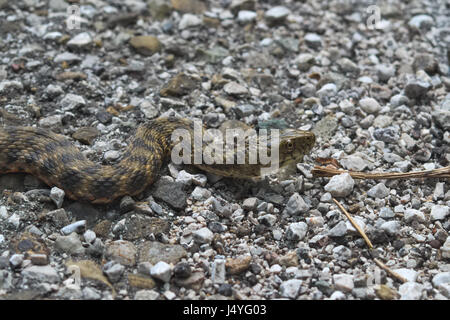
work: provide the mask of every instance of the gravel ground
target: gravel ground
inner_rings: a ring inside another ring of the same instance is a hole
[[[135,198],[126,197],[108,206],[94,206],[65,199],[63,191],[43,184],[32,176],[19,174],[0,176],[0,299],[450,299],[450,191],[445,181],[358,181],[345,174],[331,178],[313,178],[310,170],[316,157],[334,157],[344,168],[361,171],[405,171],[431,169],[450,165],[450,81],[448,64],[450,57],[450,5],[444,1],[378,1],[374,8],[371,1],[332,1],[158,0],[92,1],[34,0],[12,1],[0,0],[0,101],[2,125],[32,125],[47,128],[70,137],[90,159],[105,163],[116,162],[134,129],[143,121],[168,114],[201,119],[208,127],[218,128],[230,118],[251,126],[288,126],[316,132],[317,146],[292,173],[280,173],[274,181],[253,183],[226,179],[170,164],[160,179],[147,193]],[[335,197],[348,209],[376,247],[372,252],[331,199]],[[377,266],[375,257],[409,281],[404,284]],[[79,14],[66,21],[68,5],[75,5]]]

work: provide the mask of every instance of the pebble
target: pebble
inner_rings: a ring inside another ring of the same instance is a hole
[[[418,274],[415,270],[405,268],[401,268],[399,269],[394,269],[393,271],[397,273],[401,276],[408,280],[410,282],[416,282]]]
[[[24,259],[24,255],[20,254],[14,254],[10,257],[9,262],[12,267],[12,268],[16,268],[20,267]]]
[[[172,269],[170,265],[163,261],[159,261],[158,263],[153,266],[150,270],[150,275],[154,278],[158,279],[166,283],[169,282],[172,274]]]
[[[89,46],[91,43],[92,45],[92,38],[88,32],[82,32],[84,33],[80,33],[75,36],[67,42],[67,46],[71,48],[81,48]]]
[[[84,254],[85,250],[83,247],[81,242],[76,233],[72,233],[67,236],[58,236],[55,241],[55,248],[58,252],[65,253],[66,253],[70,255],[79,255]]]
[[[287,298],[294,299],[298,296],[300,289],[301,286],[303,281],[298,279],[289,279],[291,280],[284,281],[280,286],[280,295]]]
[[[255,21],[257,16],[257,13],[253,11],[246,10],[242,10],[238,12],[238,15],[237,20],[240,22],[247,23]]]
[[[196,27],[202,24],[202,20],[196,15],[188,13],[185,13],[180,20],[178,26],[179,29],[182,30],[189,28]]]
[[[359,101],[359,104],[362,110],[367,113],[371,114],[375,114],[379,112],[381,110],[381,106],[379,104],[375,99],[371,98],[364,98]]]
[[[181,263],[176,264],[173,270],[174,277],[184,279],[188,278],[191,274],[192,273],[192,269],[188,263],[184,262],[179,262]]]
[[[65,53],[58,54],[54,59],[54,62],[57,63],[64,63],[62,62],[71,63],[78,62],[82,60],[78,55],[73,54],[69,52],[65,52]]]
[[[421,298],[423,289],[424,289],[422,284],[417,283],[413,282],[406,282],[408,283],[403,283],[399,288],[400,299],[403,300],[420,300]]]
[[[406,85],[404,89],[404,92],[407,97],[413,99],[418,99],[423,97],[428,91],[431,87],[431,85],[427,82],[420,80],[410,80]]]
[[[421,31],[425,31],[431,28],[434,24],[434,20],[432,17],[428,15],[421,14],[413,17],[408,21],[408,26],[416,30]]]
[[[289,9],[283,6],[277,6],[272,8],[265,12],[265,17],[268,21],[273,23],[282,21],[283,20],[291,13]]]
[[[310,207],[296,191],[289,199],[287,203],[285,208],[287,213],[290,215],[298,215],[306,213],[310,208]]]
[[[112,283],[115,283],[119,281],[121,277],[125,270],[125,267],[119,263],[115,263],[114,261],[108,261],[103,267],[103,271],[108,278]]]
[[[307,233],[308,229],[308,227],[306,223],[302,222],[295,222],[297,223],[293,223],[289,224],[288,228],[287,228],[285,236],[287,240],[292,241],[299,241],[303,240]]]
[[[421,222],[425,222],[425,217],[423,213],[421,211],[414,209],[408,208],[410,209],[406,209],[404,213],[404,219],[406,223],[410,223],[414,221]]]
[[[250,255],[245,255],[234,258],[227,258],[226,261],[225,265],[227,274],[232,275],[236,275],[241,273],[245,271],[249,268],[252,258]]]
[[[156,36],[152,36],[142,35],[144,36],[140,36],[132,37],[130,40],[130,45],[138,52],[143,55],[147,56],[151,56],[156,53],[160,51],[162,47],[162,45]]]
[[[334,197],[345,197],[349,195],[352,191],[354,186],[354,181],[351,176],[347,173],[343,173],[343,174],[333,176],[326,185],[325,184],[324,190],[330,193]]]
[[[21,274],[24,278],[37,281],[40,282],[44,282],[55,283],[59,282],[60,278],[56,270],[52,267],[47,265],[45,266],[39,266],[31,265],[21,271]]]
[[[307,46],[313,49],[319,49],[322,45],[322,41],[321,37],[317,34],[313,33],[307,33],[304,38],[304,40]]]
[[[74,232],[79,233],[83,232],[86,227],[86,220],[80,220],[78,221],[77,221],[64,227],[60,230],[62,234],[67,235],[69,235],[73,233]]]
[[[442,246],[441,249],[442,257],[445,259],[450,259],[450,236],[449,236]]]
[[[184,184],[174,181],[172,177],[167,176],[163,176],[155,183],[153,195],[155,198],[163,201],[167,203],[176,209],[180,209],[185,208],[186,204],[187,195],[184,189]]]
[[[430,215],[431,221],[444,220],[445,220],[448,215],[450,214],[450,207],[441,205],[433,205],[431,211]]]
[[[231,81],[224,86],[223,89],[225,92],[226,93],[233,96],[238,96],[247,95],[248,93],[248,89],[245,87],[236,82],[232,81]]]
[[[124,240],[116,240],[106,245],[106,249],[105,256],[108,259],[112,260],[125,266],[134,266],[136,262],[136,257],[137,251],[135,245],[131,242]]]
[[[380,226],[381,230],[385,231],[388,235],[393,236],[397,235],[401,227],[401,226],[400,222],[396,221],[389,221],[385,222]]]
[[[195,241],[200,244],[211,243],[213,239],[214,235],[208,228],[204,227],[194,232],[193,235]]]
[[[57,208],[61,208],[63,203],[65,194],[64,190],[60,189],[56,187],[52,187],[50,191],[50,198],[55,204]]]
[[[79,95],[69,93],[64,96],[64,97],[60,102],[61,108],[65,111],[69,111],[82,107],[86,105],[86,103],[83,97]]]
[[[385,183],[378,183],[378,184],[371,188],[367,193],[367,195],[375,199],[383,199],[387,197],[389,195],[390,191],[384,184]]]
[[[343,292],[350,292],[354,289],[353,275],[343,274],[336,274],[334,275],[333,276],[333,281],[335,286],[337,290],[339,290]]]
[[[134,299],[137,300],[157,300],[160,296],[160,295],[157,291],[153,290],[138,290],[135,294]]]

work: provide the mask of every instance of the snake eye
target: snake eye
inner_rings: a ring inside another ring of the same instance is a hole
[[[290,140],[288,140],[286,144],[287,148],[288,151],[291,152],[293,151],[294,147],[294,145],[292,141]]]

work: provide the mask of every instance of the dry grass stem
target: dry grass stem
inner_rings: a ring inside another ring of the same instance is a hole
[[[408,282],[408,280],[402,276],[392,270],[379,260],[376,258],[374,258],[374,260],[379,267],[383,269],[389,274],[395,278],[399,280],[404,283]]]
[[[333,198],[333,200],[338,206],[341,210],[346,216],[349,220],[350,222],[353,226],[359,233],[363,238],[370,249],[373,249],[373,246],[370,240],[364,232],[360,227],[354,220],[347,211],[337,200]]]
[[[390,172],[368,173],[336,169],[328,167],[319,166],[315,166],[312,170],[312,174],[316,177],[329,177],[340,174],[345,173],[349,173],[353,178],[360,179],[397,179],[420,178],[450,178],[450,166],[445,167],[437,169],[409,172],[401,173],[403,172]]]

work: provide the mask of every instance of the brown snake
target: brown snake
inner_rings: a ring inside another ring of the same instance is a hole
[[[0,128],[0,173],[23,172],[34,175],[50,186],[56,186],[64,190],[67,196],[72,199],[96,203],[108,203],[123,195],[138,195],[156,180],[163,164],[169,157],[174,144],[171,139],[172,133],[175,129],[183,129],[193,132],[193,122],[187,119],[165,118],[159,118],[145,123],[138,128],[125,151],[120,162],[112,165],[102,165],[88,160],[70,140],[63,136],[44,129],[31,127],[6,127]],[[290,129],[280,133],[279,156],[279,167],[292,163],[300,162],[305,154],[309,153],[315,142],[315,138],[312,132]],[[261,164],[202,164],[197,166],[203,170],[224,176],[235,177],[257,177]]]

